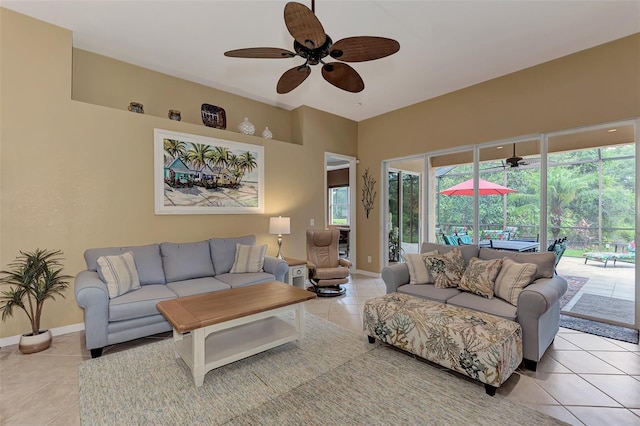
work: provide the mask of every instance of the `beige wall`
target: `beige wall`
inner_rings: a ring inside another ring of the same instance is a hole
[[[389,159],[458,146],[468,145],[535,133],[552,131],[640,116],[640,33],[619,40],[533,67],[361,122],[358,127],[358,175],[362,175],[367,167],[377,180],[381,180],[381,160]],[[371,270],[379,272],[381,264],[380,249],[381,207],[378,203],[367,220],[362,209],[359,205],[357,241],[359,266],[364,267],[367,254],[373,256]],[[361,192],[362,178],[357,182]],[[382,188],[377,184],[379,197]]]
[[[305,232],[311,217],[321,227],[324,210],[323,196],[324,150],[356,156],[358,123],[306,107],[291,112],[88,53],[72,50],[72,33],[0,7],[0,90],[0,264],[3,269],[22,250],[41,248],[62,249],[65,254],[65,272],[74,275],[85,267],[83,252],[86,248],[116,245],[131,245],[165,241],[183,242],[218,237],[256,234],[259,242],[269,244],[269,255],[277,252],[275,237],[267,233],[269,216],[281,214],[291,216],[292,234],[284,237],[284,254],[294,257],[305,257]],[[153,128],[159,128],[265,146],[265,215],[155,215],[153,193]],[[199,116],[200,105],[203,101],[226,108],[229,128],[233,129],[246,114],[260,131],[267,124],[279,140],[268,140],[202,126]],[[65,298],[47,302],[44,309],[42,326],[47,328],[82,323],[82,310],[77,306],[71,288]],[[29,329],[26,315],[15,311],[14,317],[1,324],[0,337],[19,335]],[[135,114],[126,110],[128,103],[135,100],[144,104],[146,115]],[[172,121],[165,117],[169,108],[183,110],[183,122]],[[83,101],[72,100],[72,58],[78,61],[73,71],[79,78],[73,86],[74,98]],[[99,72],[104,66],[109,72]]]
[[[72,58],[73,64],[72,99],[84,102],[125,110],[131,101],[143,103],[145,115],[153,115],[158,117],[167,118],[169,109],[181,110],[182,122],[202,125],[201,106],[204,102],[225,108],[228,130],[235,131],[246,116],[256,126],[256,135],[260,136],[265,126],[269,126],[275,139],[288,142],[302,143],[301,139],[293,141],[291,137],[291,127],[292,115],[289,111],[237,96],[199,84],[179,79],[97,54],[78,49],[73,49]]]

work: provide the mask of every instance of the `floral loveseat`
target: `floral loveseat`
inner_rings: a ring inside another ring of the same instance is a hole
[[[549,252],[535,253],[522,253],[497,250],[470,245],[457,247],[430,243],[422,243],[421,254],[405,255],[405,263],[394,264],[382,270],[382,277],[386,285],[387,293],[401,293],[486,313],[519,323],[522,329],[522,351],[526,368],[534,369],[559,330],[559,300],[567,289],[567,281],[554,274],[555,255]],[[439,272],[443,263],[431,261],[432,267],[427,269],[425,258],[453,258],[453,251],[462,257],[462,262],[450,270]],[[448,286],[436,285],[436,280],[445,276]],[[490,277],[474,284],[474,277]],[[465,277],[466,288],[461,288],[461,277]]]
[[[75,299],[84,310],[84,318],[86,345],[94,358],[100,356],[105,346],[168,331],[173,329],[156,308],[157,302],[191,295],[277,280],[283,282],[288,269],[287,262],[265,255],[267,245],[257,246],[255,235],[233,238],[214,238],[200,242],[186,243],[174,243],[166,242],[141,246],[100,248],[87,249],[84,254],[87,269],[78,273],[75,280]]]

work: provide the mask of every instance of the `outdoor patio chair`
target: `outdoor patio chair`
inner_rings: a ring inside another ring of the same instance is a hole
[[[446,245],[457,246],[459,245],[458,241],[458,237],[454,236],[448,236],[443,234],[443,239]]]
[[[565,251],[567,246],[566,237],[559,239],[555,240],[554,243],[549,246],[548,251],[554,252],[556,258],[554,267],[554,271],[557,276],[557,266],[563,255]]]
[[[518,227],[514,226],[505,226],[504,231],[506,235],[506,239],[512,240],[510,239],[515,239],[518,229]]]
[[[462,227],[456,226],[452,227],[453,231],[453,235],[447,237],[455,242],[449,245],[466,245],[473,244],[472,238],[468,234],[468,229],[466,226]]]

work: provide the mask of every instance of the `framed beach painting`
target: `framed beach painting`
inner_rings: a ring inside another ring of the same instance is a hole
[[[260,214],[264,212],[264,146],[229,141],[215,138],[193,135],[154,128],[154,166],[155,214],[224,214],[255,213]]]

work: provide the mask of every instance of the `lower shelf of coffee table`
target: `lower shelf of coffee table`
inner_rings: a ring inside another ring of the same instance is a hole
[[[204,374],[211,370],[272,348],[298,339],[299,333],[295,325],[286,320],[274,316],[226,329],[212,332],[206,336],[204,354]],[[194,366],[193,337],[192,333],[184,335],[182,340],[176,341],[175,346],[176,351],[193,372]]]

